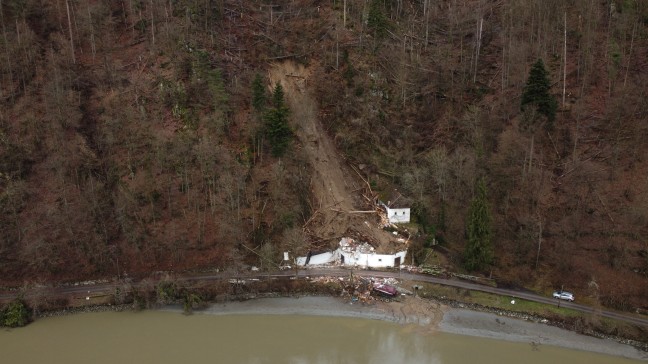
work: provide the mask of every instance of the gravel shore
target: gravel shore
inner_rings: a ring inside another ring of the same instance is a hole
[[[595,338],[552,326],[501,316],[491,313],[480,312],[463,309],[452,308],[446,311],[438,327],[439,331],[449,333],[481,337],[518,342],[526,342],[535,345],[548,345],[624,357],[632,359],[648,360],[648,352],[644,352],[632,346],[623,344],[612,340]]]
[[[291,315],[303,315],[349,317],[383,320],[401,324],[416,324],[425,328],[430,332],[441,332],[519,342],[525,342],[535,345],[548,345],[648,361],[648,353],[612,340],[600,339],[579,334],[552,326],[501,316],[495,314],[448,307],[431,301],[414,297],[407,297],[400,302],[377,302],[373,305],[351,304],[339,298],[317,297],[283,298],[264,298],[238,302],[230,302],[211,305],[199,313],[222,315],[250,314]]]

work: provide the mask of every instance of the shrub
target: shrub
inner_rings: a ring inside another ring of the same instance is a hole
[[[31,320],[31,313],[27,305],[22,301],[22,300],[18,299],[13,301],[4,309],[0,315],[1,321],[4,326],[13,327],[21,327],[27,325]]]

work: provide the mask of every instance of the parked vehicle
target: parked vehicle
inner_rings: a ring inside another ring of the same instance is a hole
[[[573,302],[575,298],[573,294],[569,292],[563,291],[557,291],[553,293],[553,298],[570,301],[571,302]]]

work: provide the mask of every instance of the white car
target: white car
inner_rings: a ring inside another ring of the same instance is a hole
[[[573,302],[575,298],[573,294],[569,292],[563,291],[557,291],[553,293],[553,298],[555,298],[565,300],[572,302]]]

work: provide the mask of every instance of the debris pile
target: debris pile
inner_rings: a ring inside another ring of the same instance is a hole
[[[445,268],[437,265],[422,265],[418,267],[413,267],[412,271],[419,273],[432,275],[437,276],[447,276],[448,274]]]
[[[345,236],[353,241],[358,242],[362,242],[366,244],[373,246],[371,247],[376,247],[381,246],[377,240],[370,236],[351,229],[346,231]],[[371,224],[365,220],[365,224],[371,229]]]
[[[334,251],[317,254],[310,253],[305,257],[298,257],[295,262],[299,266],[307,267],[324,266],[343,266],[361,268],[398,268],[404,263],[408,248],[404,247],[403,250],[397,251],[393,254],[377,254],[374,247],[367,243],[349,237],[345,237],[340,240],[338,249]]]
[[[374,247],[368,243],[357,241],[352,238],[343,237],[340,241],[339,245],[341,250],[348,253],[358,252],[364,254],[369,254],[375,251]]]
[[[372,280],[374,283],[391,285],[398,285],[399,283],[399,281],[395,278],[389,277],[385,277],[387,278],[381,278],[375,279],[377,278],[372,278]]]
[[[356,297],[361,302],[366,303],[378,298],[378,297],[382,297],[382,301],[386,298],[393,298],[398,296],[402,289],[396,286],[400,283],[396,279],[390,278],[381,279],[369,278],[360,278],[355,286],[351,298]]]
[[[389,228],[396,229],[397,227],[396,225],[391,222],[390,222],[386,209],[382,208],[377,208],[376,211],[379,217],[379,227],[385,229],[385,228]]]
[[[340,277],[324,276],[320,276],[318,277],[314,277],[310,278],[311,283],[312,282],[319,283],[336,283],[344,279],[345,278]]]
[[[338,283],[342,289],[341,296],[347,299],[352,303],[359,302],[365,304],[369,304],[380,296],[382,301],[386,298],[393,298],[399,295],[406,294],[412,294],[412,292],[398,286],[400,282],[394,278],[384,278],[364,277],[354,276],[351,274],[347,277],[332,277],[328,276],[318,277],[314,277],[310,279],[311,282],[324,283]]]

